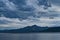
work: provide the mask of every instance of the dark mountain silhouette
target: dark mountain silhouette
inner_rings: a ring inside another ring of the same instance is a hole
[[[28,26],[23,28],[10,30],[0,30],[0,33],[35,33],[48,32],[60,32],[60,27],[42,27],[34,25],[32,26]]]
[[[56,27],[50,27],[46,30],[42,31],[45,32],[60,32],[60,26]]]
[[[48,29],[48,27],[42,27],[34,25],[32,26],[28,26],[23,28],[10,30],[0,30],[0,32],[7,33],[31,33],[42,32],[44,30]]]

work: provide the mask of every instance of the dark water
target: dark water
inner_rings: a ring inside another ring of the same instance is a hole
[[[0,40],[60,40],[60,33],[36,33],[24,34],[18,34],[6,33],[0,33]]]

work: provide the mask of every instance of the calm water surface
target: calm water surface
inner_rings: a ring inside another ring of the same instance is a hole
[[[60,40],[60,33],[36,33],[24,34],[19,34],[7,33],[0,33],[0,40]]]

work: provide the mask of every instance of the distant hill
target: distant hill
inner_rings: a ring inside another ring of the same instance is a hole
[[[31,33],[42,32],[43,30],[47,30],[49,28],[47,27],[42,27],[34,25],[32,26],[28,26],[23,28],[10,30],[0,30],[0,32],[7,33]]]
[[[10,30],[0,30],[0,33],[34,33],[47,32],[60,32],[60,27],[42,27],[34,25],[32,26],[28,26],[23,28]]]
[[[60,32],[60,26],[56,27],[50,27],[46,30],[42,31],[45,32]]]

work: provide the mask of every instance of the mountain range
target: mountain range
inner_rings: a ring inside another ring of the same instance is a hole
[[[24,28],[17,29],[7,30],[0,30],[0,33],[41,33],[44,32],[42,33],[48,32],[46,33],[53,32],[51,33],[56,32],[60,32],[60,26],[58,27],[42,27],[35,25],[31,26],[28,26]]]

